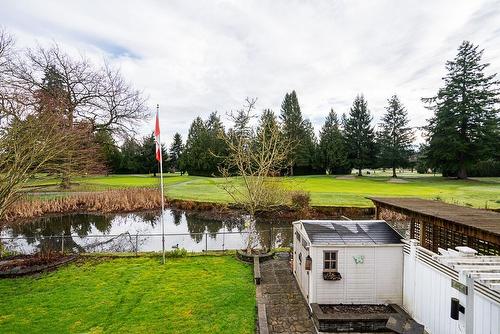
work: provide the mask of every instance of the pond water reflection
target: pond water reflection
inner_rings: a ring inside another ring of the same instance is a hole
[[[60,251],[63,247],[65,251],[81,252],[110,251],[114,252],[131,251],[160,251],[162,247],[160,212],[137,212],[133,213],[108,215],[84,214],[64,215],[37,219],[30,223],[21,224],[5,228],[0,233],[0,238],[4,247],[9,250],[27,254],[39,251]],[[167,250],[174,248],[184,248],[190,251],[237,249],[244,247],[247,233],[240,218],[207,219],[201,217],[195,213],[175,210],[165,210],[164,214],[165,230],[165,245]],[[257,228],[261,246],[269,247],[279,247],[288,246],[291,242],[291,221],[267,221],[257,220]]]

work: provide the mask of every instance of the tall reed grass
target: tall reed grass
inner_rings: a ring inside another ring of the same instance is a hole
[[[53,198],[46,198],[26,197],[19,200],[12,205],[7,211],[3,220],[5,222],[9,222],[52,214],[83,212],[98,212],[102,213],[121,212],[125,212],[156,209],[161,208],[161,196],[159,190],[149,189],[126,189],[122,190],[114,190],[91,193],[85,193],[69,194],[65,196]],[[0,220],[0,226],[2,221]]]

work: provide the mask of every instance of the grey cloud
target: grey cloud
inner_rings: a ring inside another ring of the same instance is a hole
[[[104,55],[112,57],[111,62],[120,67],[128,79],[150,96],[151,111],[157,103],[161,104],[163,139],[169,139],[176,131],[185,136],[192,119],[198,115],[205,116],[218,109],[222,117],[229,110],[240,107],[247,96],[259,97],[258,109],[270,108],[278,113],[284,93],[296,89],[305,116],[309,117],[318,131],[331,107],[340,115],[348,111],[354,97],[361,92],[366,96],[376,122],[383,114],[387,98],[396,93],[407,106],[414,126],[421,126],[430,115],[419,98],[433,95],[440,86],[446,60],[452,58],[462,39],[469,39],[486,49],[484,58],[492,63],[491,71],[500,72],[499,20],[500,1],[409,0],[359,1],[193,1],[143,1],[139,2],[107,1],[53,1],[2,2],[0,22],[19,37],[21,43],[26,46],[55,39],[69,49],[84,50],[91,58],[99,60]],[[142,126],[142,133],[146,134],[153,128],[149,121]]]

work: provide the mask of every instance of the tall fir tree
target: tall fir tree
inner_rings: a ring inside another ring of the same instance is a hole
[[[227,153],[227,146],[225,142],[222,138],[224,128],[217,113],[213,112],[205,122],[198,116],[191,125],[186,142],[185,148],[181,158],[181,165],[190,175],[211,176],[219,174],[219,167]]]
[[[159,173],[159,164],[156,158],[156,144],[155,140],[154,133],[152,133],[148,136],[143,137],[140,150],[140,165],[139,169],[136,173],[148,174],[152,173],[155,178],[158,171]],[[166,150],[164,144],[161,145],[162,157],[163,161],[166,161],[168,158]],[[167,168],[166,162],[163,166],[163,172],[166,172]]]
[[[348,116],[345,121],[345,138],[350,162],[358,171],[358,176],[362,176],[362,168],[367,167],[373,167],[375,160],[375,151],[374,130],[371,124],[372,117],[368,109],[367,102],[363,95],[358,95],[355,99],[351,108]]]
[[[270,109],[265,109],[262,114],[259,120],[259,123],[257,129],[258,134],[261,131],[266,131],[263,133],[269,133],[269,134],[275,129],[279,129],[279,125],[278,120],[275,113]]]
[[[490,64],[482,62],[483,50],[465,40],[458,49],[458,54],[453,60],[446,63],[447,74],[444,78],[444,87],[440,88],[436,96],[423,99],[434,113],[433,117],[429,120],[428,131],[428,144],[427,157],[432,166],[441,168],[444,175],[454,175],[462,179],[467,178],[467,170],[474,162],[494,156],[497,160],[500,149],[500,137],[498,109],[499,97],[499,83],[496,79],[496,73],[491,75],[485,74],[485,70]]]
[[[409,125],[408,113],[406,109],[402,104],[397,96],[393,95],[388,101],[388,106],[385,108],[386,112],[383,117],[380,126],[380,130],[377,135],[379,150],[380,148],[379,156],[380,162],[383,167],[392,167],[392,177],[397,178],[396,168],[408,165],[410,157],[413,151],[412,146],[414,139],[414,133],[412,129]]]
[[[304,120],[301,111],[296,92],[292,91],[291,93],[286,93],[283,101],[281,107],[280,119],[282,123],[283,135],[285,139],[293,143],[294,149],[290,151],[289,160],[290,175],[298,174],[309,174],[314,170],[315,156],[315,148],[316,144],[312,125],[308,120]]]
[[[216,111],[210,114],[205,126],[207,130],[207,140],[208,148],[207,165],[210,176],[218,175],[220,174],[219,167],[223,162],[226,155],[228,151],[227,145],[223,138],[224,134],[224,127]]]
[[[141,168],[142,164],[141,159],[141,146],[134,137],[126,137],[121,147],[121,161],[120,165],[119,172],[123,174],[131,174],[138,173]]]
[[[180,166],[179,162],[184,148],[181,135],[179,133],[175,133],[173,139],[169,152],[169,162],[168,164],[170,169],[175,172],[180,170]]]
[[[121,158],[122,160],[121,153],[112,135],[107,129],[101,129],[95,132],[95,139],[100,148],[101,154],[102,155],[107,172],[114,173],[118,173],[120,168]]]
[[[261,115],[259,119],[258,124],[256,130],[256,134],[255,145],[261,148],[267,144],[273,141],[273,137],[277,134],[281,139],[283,136],[281,126],[278,121],[276,114],[270,109],[265,109]]]
[[[198,117],[193,120],[189,130],[184,151],[181,157],[182,165],[190,175],[196,175],[205,174],[200,171],[206,170],[205,165],[206,156],[208,153],[204,142],[206,138],[206,130],[205,125],[201,117]]]
[[[344,137],[341,130],[339,121],[335,111],[331,109],[320,132],[319,149],[319,160],[323,168],[330,174],[350,174],[351,170],[349,164],[347,150]]]

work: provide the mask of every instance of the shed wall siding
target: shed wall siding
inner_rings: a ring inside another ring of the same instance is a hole
[[[313,277],[312,297],[311,302],[322,304],[334,304],[341,303],[352,304],[367,303],[372,304],[393,303],[402,304],[402,263],[403,259],[402,248],[393,246],[361,247],[340,246],[336,247],[318,247],[314,246],[311,251],[314,269],[312,273]],[[323,281],[323,253],[327,250],[338,250],[338,270],[342,276],[341,281]],[[364,256],[364,261],[361,265],[355,263],[353,256]]]
[[[309,277],[307,271],[305,271],[305,258],[309,253],[303,246],[302,242],[298,242],[295,233],[298,232],[301,236],[301,241],[304,237],[304,232],[300,231],[295,226],[293,232],[293,247],[294,251],[293,260],[293,271],[300,289],[304,297],[307,301]],[[300,253],[302,256],[302,263],[300,263],[298,258]]]

